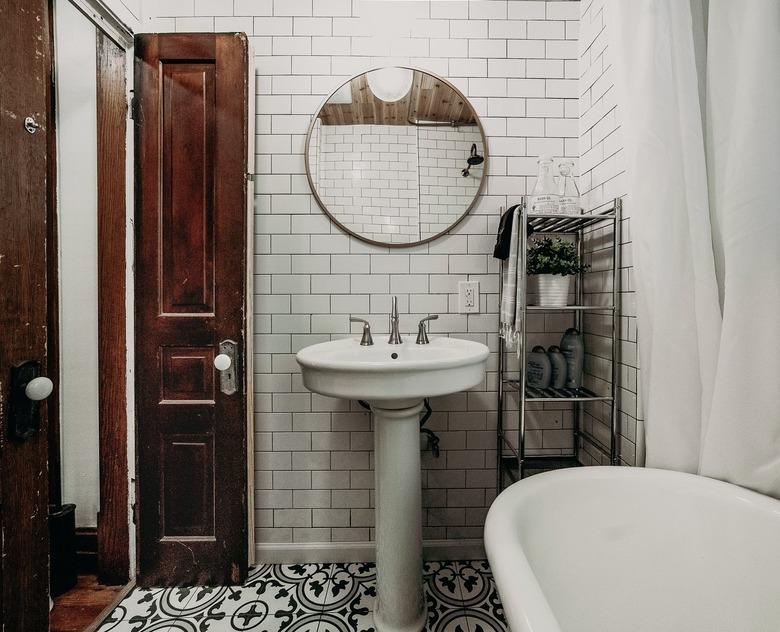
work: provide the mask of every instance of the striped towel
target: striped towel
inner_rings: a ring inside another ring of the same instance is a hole
[[[519,229],[521,219],[519,215],[520,209],[519,205],[514,208],[510,244],[510,249],[508,261],[504,266],[500,312],[500,336],[504,339],[506,350],[512,350],[516,348],[518,334],[516,327],[518,320],[518,310],[522,308],[517,298]]]

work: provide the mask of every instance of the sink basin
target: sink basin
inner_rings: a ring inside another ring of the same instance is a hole
[[[370,346],[360,346],[358,339],[343,339],[313,345],[298,351],[297,360],[301,366],[304,385],[311,390],[320,394],[349,399],[393,401],[391,400],[416,399],[449,394],[473,387],[484,378],[486,360],[489,354],[487,347],[481,343],[453,338],[439,337],[431,339],[428,345],[418,345],[408,340],[400,345],[391,345],[381,340]]]
[[[344,339],[308,346],[297,353],[297,360],[301,366],[304,386],[319,394],[369,402],[373,418],[375,449],[375,477],[377,593],[373,616],[377,632],[418,632],[424,628],[427,619],[422,572],[421,474],[420,467],[420,417],[424,398],[454,393],[475,386],[483,380],[489,351],[485,345],[471,341],[439,337],[422,346],[410,341],[393,345],[380,341],[370,346],[361,346],[357,339]]]

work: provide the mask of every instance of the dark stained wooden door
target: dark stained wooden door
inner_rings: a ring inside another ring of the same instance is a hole
[[[98,574],[101,584],[119,585],[129,580],[129,529],[127,511],[127,439],[125,270],[126,262],[125,239],[126,209],[125,200],[127,105],[125,51],[100,30],[96,29],[97,152],[98,270],[98,345],[100,480],[100,508],[97,518]]]
[[[247,466],[245,350],[246,242],[247,221],[246,188],[248,129],[247,40],[243,34],[158,34],[137,36],[135,46],[137,192],[136,237],[136,380],[139,542],[139,580],[142,585],[169,585],[187,583],[237,584],[244,579],[247,565]],[[236,341],[239,359],[236,392],[225,394],[214,361],[224,340]]]
[[[44,632],[48,627],[48,518],[47,425],[45,401],[40,407],[39,429],[24,440],[11,437],[11,368],[28,361],[39,362],[42,375],[46,375],[47,305],[47,140],[50,133],[49,118],[51,75],[51,60],[48,5],[45,0],[1,0],[0,5],[0,137],[0,573],[2,612],[0,628],[5,631]],[[38,128],[25,129],[24,120],[31,116]]]

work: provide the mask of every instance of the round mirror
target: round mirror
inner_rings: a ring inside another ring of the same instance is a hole
[[[396,247],[414,245],[430,241],[447,232],[467,215],[482,190],[487,163],[485,135],[477,114],[464,95],[448,81],[424,71],[408,68],[392,67],[373,70],[354,77],[331,94],[314,117],[308,131],[305,152],[307,176],[314,195],[324,212],[342,229],[358,238],[371,243]]]

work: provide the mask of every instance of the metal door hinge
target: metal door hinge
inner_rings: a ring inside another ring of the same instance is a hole
[[[130,99],[128,111],[129,111],[129,119],[136,121],[137,119],[137,109],[138,105],[137,103],[137,99],[134,94]]]

